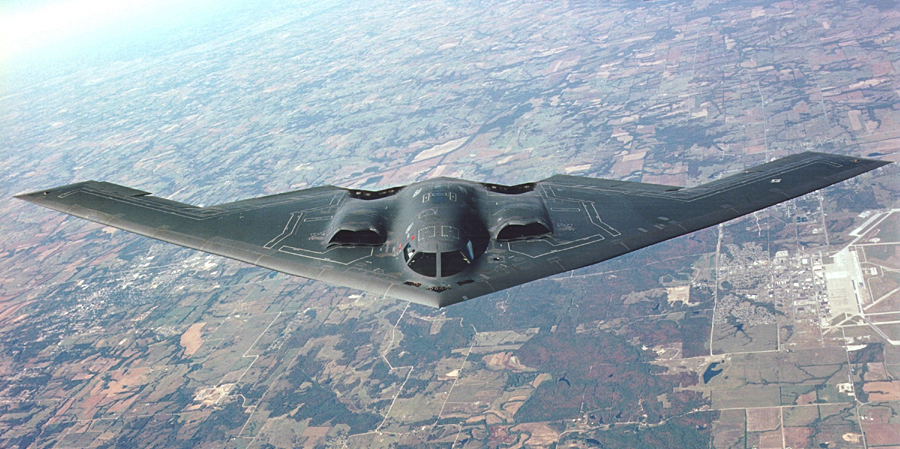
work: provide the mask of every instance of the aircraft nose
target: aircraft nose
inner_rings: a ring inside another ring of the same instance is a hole
[[[470,266],[475,258],[474,250],[471,239],[462,244],[459,240],[445,241],[447,240],[433,241],[425,248],[411,242],[406,244],[401,252],[407,266],[414,271],[422,275],[430,277],[446,277],[456,275]]]

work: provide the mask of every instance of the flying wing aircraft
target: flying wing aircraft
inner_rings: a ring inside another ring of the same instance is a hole
[[[442,178],[376,191],[324,186],[201,208],[151,195],[147,192],[106,182],[88,181],[15,196],[22,200],[127,231],[281,272],[436,307],[442,307],[567,271],[597,263],[681,235],[747,214],[878,168],[890,162],[811,152],[783,158],[692,188],[559,175],[541,181],[511,186]]]

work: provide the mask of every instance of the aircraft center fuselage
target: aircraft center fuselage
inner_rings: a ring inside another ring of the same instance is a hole
[[[411,185],[399,193],[401,209],[395,230],[402,240],[397,245],[404,263],[414,272],[427,277],[447,277],[459,274],[483,254],[488,244],[489,235],[478,208],[482,186],[477,184],[472,185],[458,180],[438,179]]]
[[[366,243],[374,245],[387,245],[388,252],[426,284],[434,284],[439,278],[466,277],[468,269],[478,264],[492,245],[502,241],[542,237],[550,232],[549,219],[541,197],[532,184],[511,187],[478,183],[449,178],[437,178],[407,186],[395,192],[389,191],[375,192],[380,197],[372,199],[361,196],[372,192],[353,191],[336,216],[337,225],[331,235],[337,235],[342,226],[358,234],[346,234],[349,244],[343,246],[354,246],[351,237],[357,237],[357,241],[363,241],[362,232],[372,238]],[[537,231],[521,232],[526,226],[537,227]],[[515,196],[516,202],[510,203],[510,196]],[[378,207],[390,203],[391,207]]]

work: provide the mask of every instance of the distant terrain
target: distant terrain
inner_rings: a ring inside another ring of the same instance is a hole
[[[326,184],[379,189],[443,175],[511,185],[561,174],[693,186],[786,155],[810,150],[900,161],[900,11],[892,1],[650,1],[602,2],[333,2],[312,5],[273,1],[264,8],[235,10],[218,28],[192,28],[152,50],[119,48],[98,62],[54,71],[0,97],[0,377],[0,447],[290,448],[294,447],[885,448],[900,444],[900,163],[756,213],[596,265],[438,310],[279,274],[117,231],[11,199],[14,194],[93,178],[128,185],[174,200],[209,205]]]

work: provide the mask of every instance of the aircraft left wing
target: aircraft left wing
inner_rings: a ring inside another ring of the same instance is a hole
[[[85,219],[170,243],[226,257],[289,274],[371,292],[395,297],[431,306],[438,306],[437,294],[403,285],[400,270],[392,263],[377,265],[378,261],[387,259],[393,261],[396,257],[386,256],[387,247],[325,248],[326,233],[338,207],[350,194],[350,190],[332,186],[325,186],[207,207],[199,207],[153,196],[147,192],[107,182],[87,181],[15,196],[19,199]],[[389,206],[392,199],[381,200]]]

